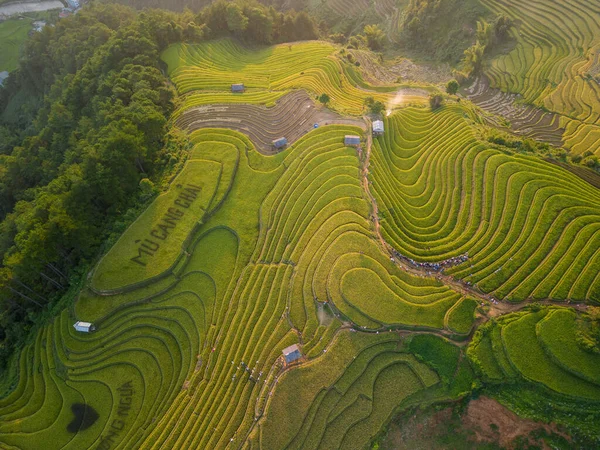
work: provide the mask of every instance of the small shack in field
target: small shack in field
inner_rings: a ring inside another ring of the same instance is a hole
[[[376,136],[380,136],[384,134],[384,125],[383,121],[379,120],[377,120],[373,122],[372,127],[373,135]]]
[[[357,147],[360,145],[360,137],[356,135],[345,135],[344,139],[344,143],[346,146],[350,146]]]
[[[273,141],[273,145],[276,149],[280,149],[285,147],[287,144],[287,140],[284,136]]]
[[[88,322],[78,321],[73,325],[76,331],[88,333],[94,331],[95,331],[95,327],[92,323]]]
[[[301,359],[302,358],[302,354],[297,344],[295,344],[288,347],[283,350],[283,355],[285,360],[285,364],[286,366],[292,363]]]
[[[9,75],[9,72],[7,71],[4,71],[0,72],[0,86],[2,86],[4,82]]]
[[[234,93],[243,93],[245,90],[244,84],[240,83],[238,84],[232,84],[231,87],[231,91]]]

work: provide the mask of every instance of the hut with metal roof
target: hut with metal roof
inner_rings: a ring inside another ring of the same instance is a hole
[[[234,93],[243,93],[245,90],[244,84],[242,83],[238,83],[240,84],[232,84],[231,87],[231,91]]]
[[[285,147],[287,144],[287,140],[285,137],[281,137],[273,141],[273,145],[276,149],[280,149]]]
[[[355,135],[345,135],[344,140],[344,144],[347,146],[351,146],[355,147],[359,146],[361,141],[359,136]]]
[[[302,358],[302,354],[298,345],[294,344],[286,348],[282,352],[285,360],[285,364],[286,366],[301,359]]]
[[[76,331],[88,333],[90,332],[95,331],[95,327],[92,323],[88,322],[78,321],[72,326],[74,327]]]
[[[384,134],[384,125],[383,121],[379,120],[375,120],[377,121],[373,121],[372,127],[373,135],[376,136],[380,136]]]

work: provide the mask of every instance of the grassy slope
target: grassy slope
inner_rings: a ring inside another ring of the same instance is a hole
[[[189,161],[183,170],[173,181],[169,190],[158,197],[127,230],[101,261],[94,273],[92,284],[95,289],[104,290],[112,290],[138,283],[161,274],[172,266],[182,251],[184,243],[194,228],[202,219],[216,191],[223,170],[222,165],[215,161],[198,159]],[[190,206],[187,201],[178,201],[179,195],[187,193],[183,189],[190,185],[196,186],[202,189]],[[142,260],[143,266],[130,259],[138,256],[138,248],[147,241],[150,247],[159,246],[152,256],[143,254]],[[159,226],[164,224],[164,216],[169,213],[169,209],[176,211],[181,217],[173,216],[174,228],[167,229],[165,238]],[[188,207],[177,206],[176,201]],[[150,232],[158,231],[155,238]]]
[[[0,23],[0,71],[12,71],[17,68],[21,48],[26,39],[31,28],[31,20],[27,19],[20,20],[18,19],[13,19]]]

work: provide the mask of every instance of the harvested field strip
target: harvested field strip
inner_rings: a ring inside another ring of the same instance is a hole
[[[544,159],[549,162],[565,169],[576,175],[587,182],[591,185],[599,189],[600,189],[600,175],[594,171],[585,167],[564,163],[550,158]]]
[[[215,91],[229,90],[232,83],[243,83],[253,98],[252,102],[267,103],[266,99],[256,100],[260,94],[255,92],[287,91],[295,89],[304,89],[316,96],[326,92],[331,99],[331,107],[340,112],[356,115],[362,113],[366,96],[371,96],[384,102],[390,101],[395,94],[382,92],[382,87],[371,87],[363,81],[358,73],[353,72],[355,80],[350,80],[344,67],[345,63],[333,56],[336,46],[322,42],[309,42],[279,45],[256,50],[247,49],[232,40],[219,40],[192,46],[181,44],[172,46],[163,52],[162,59],[167,63],[170,75],[181,94],[195,92],[196,99],[199,90],[217,95]],[[402,103],[425,103],[427,97],[417,94],[406,94]],[[395,87],[387,86],[383,91],[392,91]],[[193,101],[186,103],[191,106]]]
[[[246,92],[242,95],[229,92],[219,92],[193,91],[183,97],[183,101],[180,107],[173,113],[172,118],[177,119],[186,111],[191,108],[200,107],[208,105],[230,105],[234,104],[241,105],[260,105],[268,107],[275,106],[277,100],[288,93],[287,91],[280,91],[274,92],[270,91],[259,90],[255,91]]]
[[[370,175],[381,218],[382,231],[388,243],[403,255],[434,270],[443,268],[448,273],[498,297],[518,301],[528,298],[590,300],[600,298],[597,280],[600,267],[600,192],[596,189],[567,171],[533,157],[506,154],[485,148],[484,144],[477,141],[469,124],[466,110],[456,107],[448,107],[434,114],[419,109],[406,109],[386,119],[386,135],[375,140]]]
[[[516,103],[517,95],[503,92],[498,89],[490,88],[488,80],[484,77],[476,80],[474,84],[465,90],[466,97],[487,112],[510,121],[510,130],[517,135],[534,139],[559,147],[563,146],[562,137],[564,130],[559,126],[560,119],[558,115],[545,112],[540,109],[530,105],[524,106]],[[504,127],[502,123],[494,118],[486,117],[492,126]]]
[[[331,0],[327,2],[327,6],[341,16],[354,16],[359,15],[367,9],[369,8],[370,4],[369,0],[355,0],[351,1],[343,0]]]
[[[239,105],[217,104],[188,109],[179,116],[176,122],[177,126],[192,131],[202,128],[223,127],[246,133],[255,146],[261,153],[268,154],[280,151],[274,148],[272,142],[280,137],[286,137],[289,144],[293,143],[313,128],[315,124],[322,125],[345,122],[349,124],[365,127],[364,122],[357,120],[343,119],[338,115],[325,109],[319,109],[304,91],[296,91],[280,98],[274,107],[268,108],[251,105]]]

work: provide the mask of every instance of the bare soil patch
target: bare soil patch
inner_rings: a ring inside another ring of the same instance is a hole
[[[517,94],[507,93],[489,86],[489,80],[485,77],[480,77],[470,86],[463,91],[463,95],[485,111],[497,117],[486,117],[489,124],[500,128],[507,128],[500,117],[511,123],[508,129],[517,135],[534,139],[542,142],[546,142],[556,147],[562,147],[563,143],[562,138],[564,131],[559,124],[560,116],[544,111],[531,105],[517,103],[520,98]]]
[[[507,449],[515,448],[513,444],[517,438],[522,437],[529,441],[529,445],[536,445],[546,449],[551,448],[543,442],[539,442],[529,436],[534,431],[542,429],[548,434],[558,434],[568,439],[568,436],[560,432],[556,426],[521,418],[495,400],[488,397],[481,397],[469,402],[466,412],[462,417],[463,426],[474,433],[476,442],[495,442]]]
[[[553,426],[521,418],[490,397],[480,397],[469,402],[466,406],[462,403],[455,403],[446,407],[431,408],[424,410],[415,410],[405,413],[394,419],[387,434],[380,442],[380,450],[459,450],[480,450],[530,448],[550,449],[543,436],[561,436],[570,442],[569,437]]]

